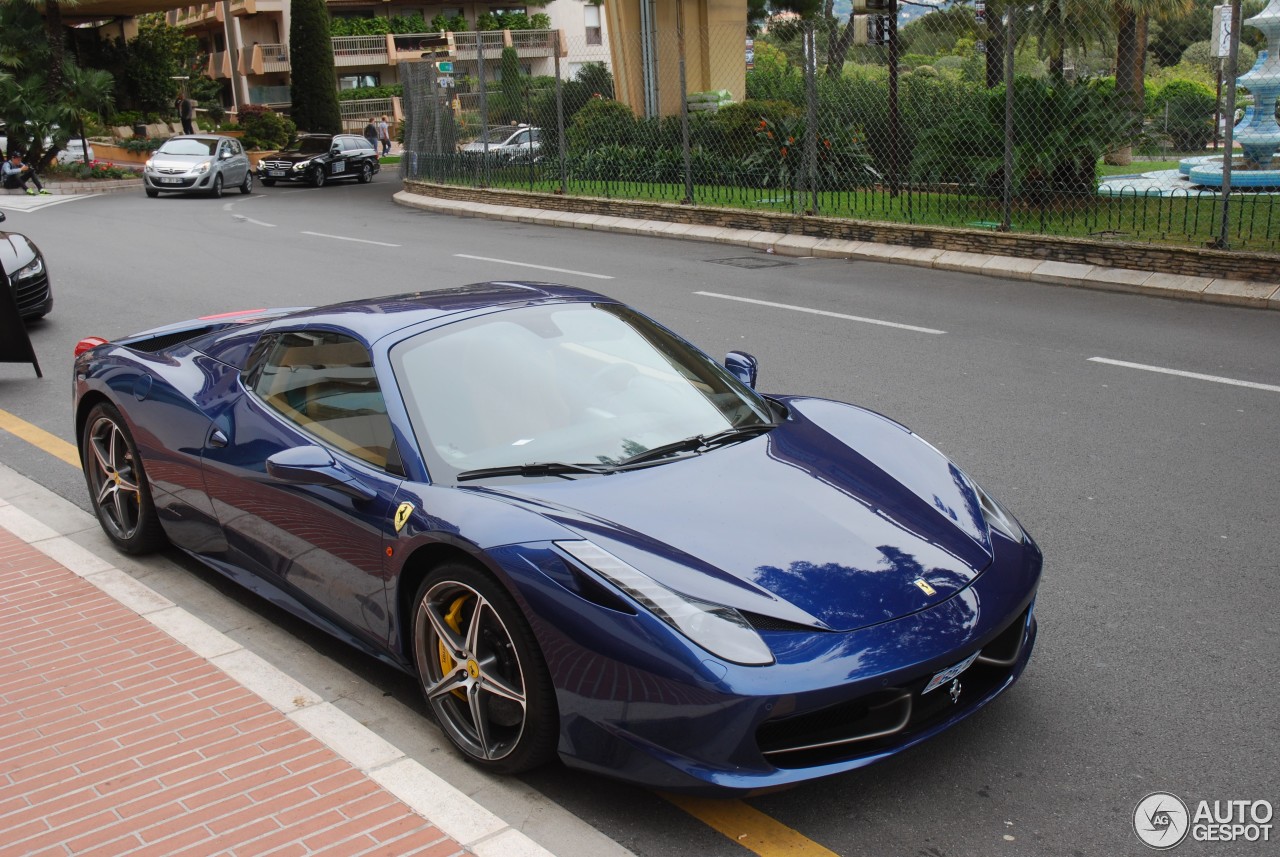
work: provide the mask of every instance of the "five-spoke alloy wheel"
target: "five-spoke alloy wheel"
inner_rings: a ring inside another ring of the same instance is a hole
[[[414,654],[422,689],[448,739],[472,762],[495,772],[514,773],[533,768],[550,758],[558,733],[558,720],[549,674],[528,625],[508,594],[488,576],[467,565],[451,564],[436,569],[424,581],[418,593],[414,617]]]
[[[88,417],[81,443],[81,459],[93,507],[105,532],[122,551],[135,554],[150,552],[163,546],[164,536],[152,500],[144,468],[132,436],[116,408],[106,403],[100,403],[93,408]]]

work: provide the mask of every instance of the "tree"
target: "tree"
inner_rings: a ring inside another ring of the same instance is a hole
[[[1144,104],[1145,61],[1149,20],[1153,17],[1166,20],[1188,13],[1193,0],[1113,0],[1112,16],[1116,34],[1116,88],[1123,106],[1134,116],[1142,116]],[[1108,162],[1119,164],[1131,163],[1131,146],[1125,146],[1108,155]]]
[[[72,136],[78,136],[81,141],[85,165],[90,164],[89,149],[86,139],[86,125],[90,118],[102,118],[111,112],[114,96],[114,79],[108,72],[95,69],[84,69],[69,63],[66,69],[66,92],[68,99],[67,105],[71,120],[70,129]]]
[[[339,133],[342,129],[328,13],[324,0],[290,0],[291,18],[290,34],[292,118],[299,129],[320,133]]]

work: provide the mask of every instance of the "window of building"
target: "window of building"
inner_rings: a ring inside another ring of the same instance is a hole
[[[357,73],[338,76],[338,87],[339,91],[364,87],[374,87],[380,85],[380,74],[375,72],[368,72],[364,73]]]
[[[584,6],[584,17],[586,45],[598,46],[602,44],[602,37],[600,7],[588,4]]]

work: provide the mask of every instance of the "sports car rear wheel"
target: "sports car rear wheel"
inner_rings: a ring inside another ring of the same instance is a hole
[[[517,773],[535,767],[551,758],[558,735],[558,719],[549,673],[526,620],[508,594],[488,576],[466,564],[448,564],[431,572],[418,590],[414,618],[414,654],[422,689],[448,739],[473,763],[497,773]]]
[[[118,548],[127,553],[140,554],[157,550],[165,544],[165,538],[153,504],[143,464],[128,428],[117,409],[110,404],[100,403],[90,411],[81,445],[81,460],[94,510],[105,532]]]

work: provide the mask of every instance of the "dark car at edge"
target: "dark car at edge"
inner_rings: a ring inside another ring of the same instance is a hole
[[[53,298],[47,264],[40,250],[29,238],[19,233],[0,230],[0,265],[7,276],[21,317],[25,320],[36,320],[46,315],[53,309]],[[5,221],[5,215],[0,211],[0,222]]]
[[[317,188],[333,181],[353,179],[361,183],[368,183],[381,170],[376,147],[363,136],[350,134],[303,134],[283,150],[260,161],[257,173],[260,183],[269,187],[278,182],[306,182]]]

